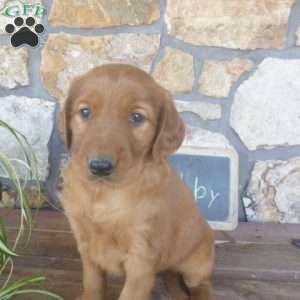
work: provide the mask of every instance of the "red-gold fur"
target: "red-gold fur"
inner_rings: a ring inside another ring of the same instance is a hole
[[[160,86],[146,73],[132,66],[117,64],[100,66],[73,81],[64,108],[61,113],[61,125],[66,145],[70,152],[71,158],[69,164],[64,171],[64,186],[62,200],[65,211],[76,239],[83,266],[83,282],[84,290],[80,300],[105,300],[105,274],[109,273],[126,276],[125,285],[120,296],[119,300],[148,300],[156,273],[166,271],[167,285],[175,300],[213,300],[210,278],[213,269],[214,251],[212,232],[207,223],[199,214],[192,194],[170,166],[166,158],[181,145],[184,135],[184,126],[168,92]],[[117,163],[114,174],[108,179],[97,179],[89,173],[88,162],[90,157],[99,154],[112,156]],[[133,112],[138,112],[145,117],[145,121],[138,126],[132,126],[128,121],[128,115]],[[189,294],[180,290],[174,274],[181,274]],[[90,107],[91,116],[87,121],[81,118],[79,112],[82,107]]]

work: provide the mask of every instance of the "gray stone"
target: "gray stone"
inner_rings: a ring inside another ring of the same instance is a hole
[[[48,144],[53,128],[53,116],[55,108],[55,104],[51,102],[39,99],[24,97],[8,96],[0,98],[0,120],[4,121],[24,135],[27,139],[37,157],[39,176],[41,180],[45,180],[48,174],[48,158],[49,154],[48,149]],[[11,159],[16,168],[17,172],[20,177],[25,179],[28,175],[27,168],[16,160],[20,160],[24,161],[24,156],[21,148],[18,144],[13,136],[4,128],[0,128],[0,153]],[[6,177],[7,175],[1,168],[0,175]]]
[[[296,44],[298,46],[300,46],[300,27],[299,27],[296,34],[297,39]]]
[[[156,34],[121,34],[89,37],[83,36],[63,34],[51,34],[48,39],[47,43],[42,52],[41,73],[42,79],[45,86],[48,90],[50,94],[57,97],[62,103],[66,95],[69,85],[71,79],[88,71],[93,68],[102,64],[119,62],[124,63],[129,63],[138,66],[146,71],[150,71],[150,67],[159,48],[160,42],[160,35]]]
[[[178,112],[191,112],[196,114],[204,120],[213,120],[220,119],[221,117],[221,105],[204,102],[196,101],[184,101],[176,100],[175,103]]]
[[[208,148],[216,148],[229,149],[233,149],[233,148],[230,143],[224,135],[204,129],[187,125],[186,127],[185,136],[182,146],[190,146]]]
[[[292,223],[300,223],[300,156],[286,161],[257,161],[252,172],[250,181],[244,198],[244,202],[247,216],[249,221],[256,222],[269,222]]]
[[[300,145],[300,94],[300,60],[287,60],[271,58],[266,58],[259,66],[257,72],[239,87],[236,93],[232,107],[230,122],[232,127],[238,134],[249,150],[254,150],[261,147],[268,148],[277,146]]]
[[[216,0],[212,1],[202,0],[168,0],[165,19],[168,27],[168,32],[178,38],[190,43],[201,46],[212,46],[239,49],[278,48],[282,48],[286,46],[286,42],[288,27],[288,20],[294,0]]]
[[[27,49],[21,48],[17,49],[9,47],[0,47],[0,55],[1,59],[0,64],[0,86],[3,87],[12,89],[18,86],[24,86],[29,85],[30,81],[29,79],[28,64],[28,53]]]

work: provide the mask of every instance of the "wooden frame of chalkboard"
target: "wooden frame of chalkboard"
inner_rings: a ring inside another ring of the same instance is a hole
[[[239,175],[239,164],[238,155],[236,151],[232,149],[205,148],[189,146],[182,146],[175,154],[187,155],[200,156],[227,158],[229,159],[229,174],[230,172],[229,180],[228,195],[229,193],[228,214],[226,220],[219,221],[219,220],[208,220],[211,227],[215,230],[221,230],[228,231],[233,230],[237,227],[238,223],[239,186],[238,173]]]

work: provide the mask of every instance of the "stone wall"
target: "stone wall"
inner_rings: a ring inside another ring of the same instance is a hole
[[[59,172],[59,160],[63,148],[58,136],[56,121],[58,105],[63,103],[70,79],[100,64],[111,62],[124,62],[136,65],[151,73],[159,82],[173,93],[176,104],[188,126],[185,143],[226,148],[233,147],[240,155],[240,187],[241,203],[240,218],[252,221],[300,222],[300,0],[127,0],[93,0],[89,1],[67,0],[44,0],[48,14],[43,20],[46,30],[38,47],[13,49],[8,38],[1,27],[0,96],[3,103],[0,107],[0,117],[22,130],[33,144],[38,156],[41,176],[45,181],[49,197],[55,202],[56,179]],[[0,150],[19,157],[4,135],[0,135]],[[0,22],[3,26],[12,20],[1,16]],[[0,8],[6,5],[18,1],[0,1]]]

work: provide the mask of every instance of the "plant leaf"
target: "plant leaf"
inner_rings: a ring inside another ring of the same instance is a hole
[[[25,294],[37,295],[41,295],[46,296],[50,298],[60,300],[64,300],[63,298],[55,294],[44,290],[34,289],[24,289],[22,290],[16,291],[9,295],[9,298],[5,298],[5,300],[8,300],[15,296]],[[2,300],[2,298],[0,299]]]
[[[32,277],[23,279],[16,282],[10,285],[10,286],[0,290],[0,298],[1,300],[3,296],[4,297],[22,288],[32,284],[36,284],[43,283],[46,279],[46,278],[42,276],[37,276],[39,277]]]
[[[5,244],[7,243],[7,239],[5,227],[3,220],[0,218],[0,238]]]
[[[12,256],[19,256],[16,253],[9,249],[5,243],[1,240],[0,241],[0,252],[1,252],[7,255]]]
[[[16,189],[18,196],[20,200],[21,212],[29,228],[29,236],[31,235],[32,229],[32,221],[31,212],[28,206],[28,204],[26,200],[26,196],[23,191],[21,183],[15,170],[14,167],[10,161],[4,154],[0,152],[0,162],[5,170],[6,170]]]
[[[8,130],[15,138],[18,143],[21,147],[26,160],[27,164],[32,167],[30,171],[30,174],[31,178],[36,177],[38,177],[37,168],[37,160],[33,150],[30,144],[26,138],[22,133],[15,129],[10,126],[9,124],[2,120],[0,120],[0,127],[1,127]]]

